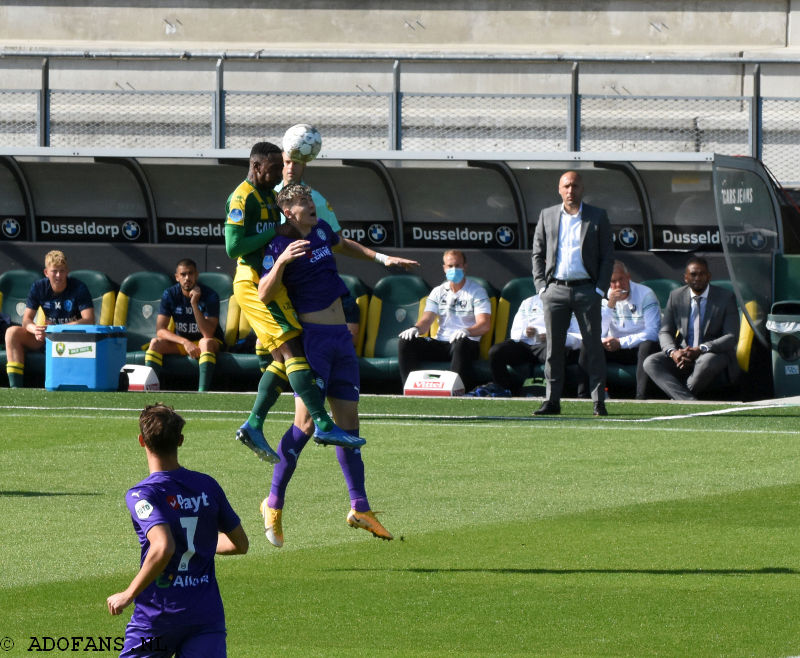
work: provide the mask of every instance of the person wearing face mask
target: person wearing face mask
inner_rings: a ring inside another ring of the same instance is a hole
[[[643,368],[644,360],[658,349],[658,335],[661,319],[661,309],[655,293],[647,286],[631,281],[631,276],[625,264],[619,260],[615,260],[606,300],[603,300],[603,323],[604,331],[602,340],[607,363],[617,363],[627,365],[636,364],[636,399],[647,399],[650,381]]]
[[[417,370],[421,361],[450,361],[450,370],[459,374],[466,388],[470,388],[471,381],[469,364],[479,358],[479,339],[491,329],[491,306],[487,292],[480,285],[466,278],[466,256],[459,250],[452,249],[444,252],[443,265],[446,281],[433,289],[427,299],[424,312],[416,324],[399,334],[398,355],[401,383],[405,382],[410,372]],[[438,317],[439,324],[437,334],[431,338],[424,336]]]

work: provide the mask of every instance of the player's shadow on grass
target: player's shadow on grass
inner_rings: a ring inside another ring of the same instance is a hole
[[[61,496],[94,496],[99,494],[93,492],[53,492],[31,491],[4,491],[0,490],[0,497],[38,497]]]
[[[515,574],[526,575],[581,575],[604,574],[616,575],[625,574],[667,575],[671,576],[700,575],[800,575],[800,571],[791,568],[781,567],[765,567],[757,569],[705,569],[701,568],[663,569],[587,568],[583,569],[577,568],[552,569],[542,568],[422,568],[390,569],[390,571],[427,574],[485,573],[503,575]],[[383,569],[370,569],[351,568],[347,569],[335,569],[339,571],[383,571]]]

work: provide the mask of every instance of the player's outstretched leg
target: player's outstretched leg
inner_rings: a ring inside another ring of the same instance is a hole
[[[314,423],[314,441],[319,444],[328,445],[334,445],[349,448],[355,448],[363,446],[367,441],[359,437],[351,435],[337,426],[330,417],[325,409],[322,394],[315,381],[308,363],[305,357],[295,355],[285,359],[286,372],[291,386],[304,403]]]
[[[310,438],[299,428],[293,424],[285,433],[279,442],[277,450],[281,461],[274,467],[269,496],[261,502],[261,514],[264,520],[266,538],[274,545],[279,548],[283,546],[282,512],[287,487],[296,468],[300,454]]]
[[[274,464],[280,461],[280,457],[269,445],[263,433],[263,424],[267,413],[280,395],[287,381],[283,364],[279,362],[273,361],[263,374],[259,382],[257,397],[248,420],[238,429],[235,435],[236,439],[248,447],[263,461],[267,461]]]
[[[280,457],[269,445],[264,436],[263,431],[255,428],[250,425],[249,421],[245,421],[245,423],[236,431],[235,438],[255,453],[261,461],[266,461],[272,464],[276,464],[280,461]]]
[[[365,469],[360,449],[347,450],[337,446],[336,452],[339,463],[346,482],[350,499],[351,509],[346,520],[347,524],[354,528],[360,528],[368,531],[376,537],[386,540],[392,540],[393,536],[378,520],[370,508],[365,486]],[[348,432],[353,435],[358,435],[359,429],[352,429]]]
[[[330,445],[353,449],[362,447],[366,443],[365,439],[351,435],[334,424],[330,431],[323,431],[315,423],[314,442],[321,445]]]

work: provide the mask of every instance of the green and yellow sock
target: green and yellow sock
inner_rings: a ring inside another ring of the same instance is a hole
[[[202,352],[199,359],[199,380],[198,391],[205,391],[210,390],[216,365],[216,355],[212,352]]]
[[[262,431],[265,418],[269,410],[289,383],[283,363],[273,361],[268,365],[259,382],[256,400],[248,420],[249,425],[255,429]]]
[[[335,425],[325,409],[324,402],[320,388],[316,383],[310,367],[305,357],[294,357],[286,360],[285,365],[289,382],[294,390],[303,401],[316,425],[323,431],[330,431]]]
[[[23,363],[8,361],[6,367],[6,369],[10,388],[22,388],[24,385],[24,365]]]

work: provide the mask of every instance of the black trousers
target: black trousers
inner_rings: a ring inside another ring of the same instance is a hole
[[[606,362],[627,365],[636,364],[636,399],[645,399],[652,398],[658,389],[654,385],[644,370],[644,360],[651,354],[659,350],[659,344],[654,341],[644,341],[636,347],[614,351],[605,351]]]
[[[538,343],[531,345],[521,341],[507,340],[491,347],[489,351],[489,363],[493,382],[499,386],[511,390],[514,395],[520,394],[520,387],[509,372],[506,367],[528,364],[544,364],[546,359],[547,343]],[[566,365],[579,364],[579,350],[565,349],[564,361]],[[587,384],[585,373],[581,372],[580,381],[576,382],[579,398],[587,395]]]
[[[421,362],[430,361],[450,361],[450,370],[458,373],[467,391],[476,384],[472,381],[470,364],[479,359],[479,342],[466,338],[455,341],[451,343],[425,337],[417,337],[411,340],[399,339],[398,344],[398,357],[401,380],[401,385],[404,384],[410,372],[418,370]]]

